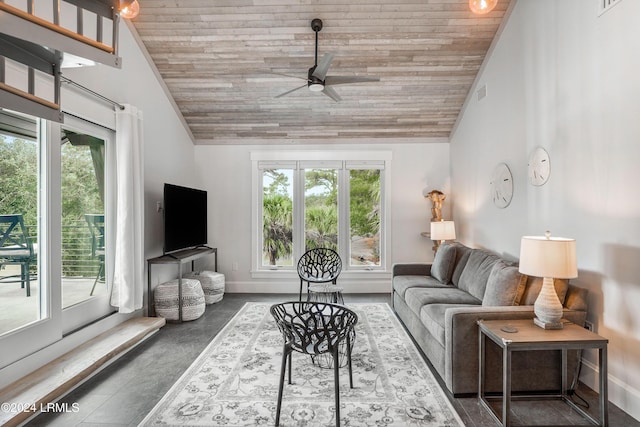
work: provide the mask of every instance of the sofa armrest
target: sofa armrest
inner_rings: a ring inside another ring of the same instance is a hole
[[[453,390],[462,389],[467,390],[471,387],[477,390],[478,355],[479,329],[477,324],[478,320],[500,320],[531,319],[535,317],[534,308],[531,304],[523,306],[485,306],[453,307],[445,310],[445,381],[450,384]],[[586,311],[563,309],[563,318],[582,325],[586,316]],[[457,375],[454,385],[453,372],[468,372],[472,377]]]
[[[430,276],[431,263],[409,263],[405,264],[394,264],[392,268],[392,276],[409,275],[426,276]]]

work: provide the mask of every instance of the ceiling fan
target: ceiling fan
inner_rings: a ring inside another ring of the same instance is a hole
[[[277,73],[286,76],[306,80],[306,84],[288,91],[276,96],[277,99],[307,86],[311,92],[321,92],[337,102],[342,99],[338,94],[331,86],[342,84],[372,82],[379,81],[380,77],[348,76],[328,76],[326,75],[334,56],[332,53],[325,53],[321,59],[320,63],[318,63],[318,32],[322,29],[323,24],[321,19],[316,18],[311,21],[311,27],[315,34],[315,62],[313,67],[309,68],[307,78]]]

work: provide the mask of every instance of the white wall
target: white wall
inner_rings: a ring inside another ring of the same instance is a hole
[[[296,274],[284,280],[270,281],[252,279],[250,274],[251,266],[251,151],[274,150],[392,150],[391,173],[391,237],[390,254],[392,263],[412,261],[424,262],[432,259],[431,241],[419,234],[423,231],[428,231],[431,204],[423,198],[422,191],[425,185],[449,193],[449,144],[426,144],[374,145],[350,145],[332,144],[328,147],[315,145],[306,146],[274,145],[266,146],[240,145],[195,146],[196,160],[204,187],[208,191],[209,209],[209,244],[218,248],[219,258],[219,271],[225,274],[227,290],[233,292],[257,292],[284,291],[295,292],[298,281]],[[359,286],[347,283],[346,292],[367,292],[378,291],[385,292],[390,290],[389,274],[374,284]],[[235,272],[232,267],[234,262],[239,266]],[[210,264],[198,268],[210,268]]]
[[[640,1],[624,0],[598,18],[598,0],[519,0],[478,82],[478,87],[486,83],[488,96],[479,101],[475,98],[470,101],[451,140],[451,174],[454,203],[453,209],[460,240],[472,246],[484,247],[518,257],[520,236],[530,234],[541,235],[547,228],[552,234],[576,238],[579,274],[572,282],[590,290],[588,317],[596,326],[596,331],[609,339],[609,400],[640,420],[640,313],[637,309],[640,292],[640,200],[634,186],[640,179],[640,142],[640,121],[637,117],[640,82],[636,74],[640,66],[640,28],[636,20],[640,13]],[[493,206],[489,192],[489,178],[494,167],[504,161],[512,169],[515,191],[511,205],[502,210]],[[527,180],[527,156],[537,146],[543,146],[551,156],[551,177],[543,187],[533,187]],[[585,357],[584,381],[596,387],[596,355],[590,351]]]

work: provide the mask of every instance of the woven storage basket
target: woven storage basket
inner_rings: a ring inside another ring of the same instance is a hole
[[[205,302],[204,293],[201,285],[199,281],[194,279],[188,279],[182,278],[182,321],[194,320],[202,316],[205,310]],[[156,286],[154,293],[154,299],[156,314],[168,320],[179,320],[178,299],[178,280],[176,279]]]
[[[219,302],[223,299],[225,288],[225,278],[224,274],[212,271],[203,271],[199,272],[193,272],[189,273],[184,276],[192,279],[196,279],[200,281],[204,294],[206,304],[211,304]]]

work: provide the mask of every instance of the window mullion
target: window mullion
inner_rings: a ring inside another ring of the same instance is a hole
[[[350,265],[349,259],[350,243],[350,229],[349,188],[349,175],[348,170],[344,167],[339,169],[338,192],[338,251],[340,256],[343,261],[343,269],[348,270]]]
[[[304,171],[299,164],[294,171],[293,208],[293,244],[294,256],[293,261],[294,269],[297,265],[297,260],[301,257],[305,250],[305,235],[304,222],[305,214],[304,203],[305,181]]]

